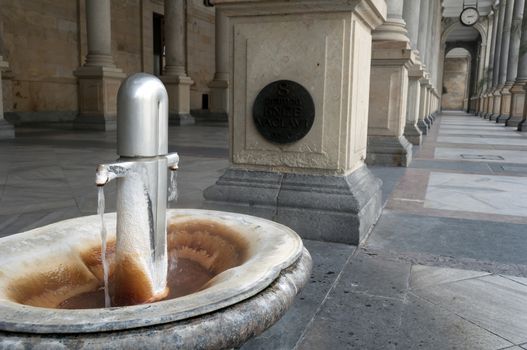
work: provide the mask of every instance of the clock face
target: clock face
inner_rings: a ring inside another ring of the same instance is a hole
[[[461,13],[460,17],[460,21],[463,25],[467,26],[471,26],[475,24],[478,20],[479,18],[479,14],[477,9],[473,7],[466,7]]]

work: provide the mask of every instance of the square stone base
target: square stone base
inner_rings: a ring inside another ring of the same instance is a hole
[[[116,119],[116,115],[88,114],[79,114],[73,122],[73,128],[80,130],[106,131],[112,131],[117,129]]]
[[[404,136],[397,137],[391,136],[368,136],[368,141],[366,163],[370,165],[397,166],[403,166],[405,167],[409,165],[412,159],[412,146]]]
[[[15,131],[13,125],[12,125],[4,119],[0,119],[0,140],[5,139],[11,139],[15,137]]]
[[[191,125],[196,123],[195,119],[191,114],[187,113],[177,114],[179,113],[169,113],[169,125],[173,126],[186,125]]]
[[[206,208],[249,214],[273,220],[290,227],[305,239],[309,239],[358,245],[379,218],[382,208],[381,181],[372,174],[365,165],[346,176],[327,176],[251,171],[235,169],[228,169],[216,184],[206,189],[204,193]]]
[[[405,127],[404,132],[404,136],[411,144],[416,145],[421,145],[422,141],[422,133],[420,129],[414,124],[406,124]]]

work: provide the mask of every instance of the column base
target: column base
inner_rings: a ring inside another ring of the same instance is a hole
[[[518,127],[518,126],[523,119],[523,117],[513,117],[511,118],[505,122],[505,126],[510,127]]]
[[[169,112],[171,116],[173,115],[190,116],[190,86],[194,83],[192,79],[187,76],[167,75],[159,77],[164,84],[167,90],[169,101]],[[175,125],[181,125],[180,123]]]
[[[518,124],[517,129],[517,131],[527,131],[527,126],[526,119],[522,119]]]
[[[194,117],[189,113],[184,114],[172,113],[173,112],[169,113],[169,125],[173,126],[190,125],[195,124],[196,122]]]
[[[15,138],[15,130],[13,125],[8,122],[4,119],[0,119],[0,140],[8,139],[12,139]]]
[[[202,123],[211,123],[224,124],[228,122],[228,117],[226,113],[215,113],[208,110],[191,110],[191,114],[195,119],[197,124]]]
[[[210,112],[215,113],[221,113],[228,114],[228,89],[229,85],[227,80],[212,80],[208,85],[210,90],[209,97],[209,108]]]
[[[427,135],[428,133],[429,127],[427,123],[422,119],[418,121],[417,126],[423,135]]]
[[[430,115],[429,115],[424,118],[424,122],[427,124],[429,129],[432,127],[433,121]]]
[[[510,117],[510,115],[506,115],[502,114],[496,117],[496,123],[500,123],[505,124],[506,122]]]
[[[73,120],[73,129],[83,130],[104,131],[113,131],[117,129],[116,116],[112,115],[92,114],[80,114]]]
[[[372,174],[365,165],[346,176],[329,176],[251,171],[229,168],[219,179],[216,184],[204,190],[205,208],[244,213],[270,219],[288,226],[297,232],[302,238],[358,245],[379,218],[382,210],[381,181]]]
[[[366,163],[369,165],[398,166],[408,167],[412,159],[412,146],[404,136],[397,137],[395,136],[368,136],[367,151]]]
[[[416,145],[421,145],[422,141],[422,133],[418,126],[414,124],[406,124],[405,127],[404,132],[404,136],[411,144]]]
[[[127,76],[119,69],[114,67],[96,66],[82,66],[73,73],[78,78],[79,84],[79,113],[73,122],[73,128],[78,129],[105,131],[116,129],[117,99],[117,93],[122,81]]]

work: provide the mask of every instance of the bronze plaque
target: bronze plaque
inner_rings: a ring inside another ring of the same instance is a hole
[[[257,96],[253,106],[253,118],[256,128],[263,137],[269,141],[280,144],[293,143],[303,138],[310,130],[314,122],[315,110],[313,99],[307,90],[301,85],[293,81],[287,80],[280,80],[269,84],[261,90]]]

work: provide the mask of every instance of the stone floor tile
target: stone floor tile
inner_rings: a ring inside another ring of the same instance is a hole
[[[524,343],[527,339],[527,287],[499,276],[492,275],[479,278],[438,285],[413,291],[415,294],[433,303],[445,308],[471,322],[515,344]]]
[[[348,293],[342,289],[336,293],[332,293],[298,345],[297,350],[346,349],[356,349],[365,350],[374,349],[392,350],[397,348],[399,330],[404,304],[401,300],[389,298],[374,297],[359,293]]]
[[[310,320],[314,317],[317,310],[329,291],[349,257],[353,252],[355,248],[347,245],[304,240],[304,244],[309,251],[313,259],[313,271],[309,282],[300,293],[292,307],[279,322],[262,334],[246,343],[241,349],[245,350],[268,349],[292,349],[300,338]]]
[[[448,350],[461,349],[497,349],[513,345],[512,343],[464,319],[445,309],[413,295],[409,293],[405,310],[402,318],[400,331],[397,346],[397,350],[428,349]]]
[[[424,207],[429,208],[449,210],[460,210],[472,212],[507,215],[523,216],[527,216],[527,177],[499,176],[490,175],[460,174],[437,172],[431,172],[428,187],[426,193]],[[514,193],[515,200],[511,202],[511,193]]]
[[[489,275],[489,273],[485,272],[459,269],[435,267],[436,266],[413,265],[411,270],[410,283],[410,289],[418,289],[425,288],[445,283],[455,282],[457,281]]]
[[[367,251],[360,249],[357,254],[353,256],[349,265],[345,267],[336,289],[343,292],[350,292],[361,293],[371,296],[404,299],[404,295],[409,286],[408,284],[411,268],[411,264],[407,262],[394,259],[388,259],[376,254],[372,254]]]
[[[439,256],[474,259],[485,261],[491,261],[504,264],[514,264],[527,265],[527,243],[525,225],[500,222],[483,221],[413,215],[406,214],[399,212],[384,210],[383,214],[366,244],[366,248],[395,252],[403,255],[408,253],[417,252]]]

